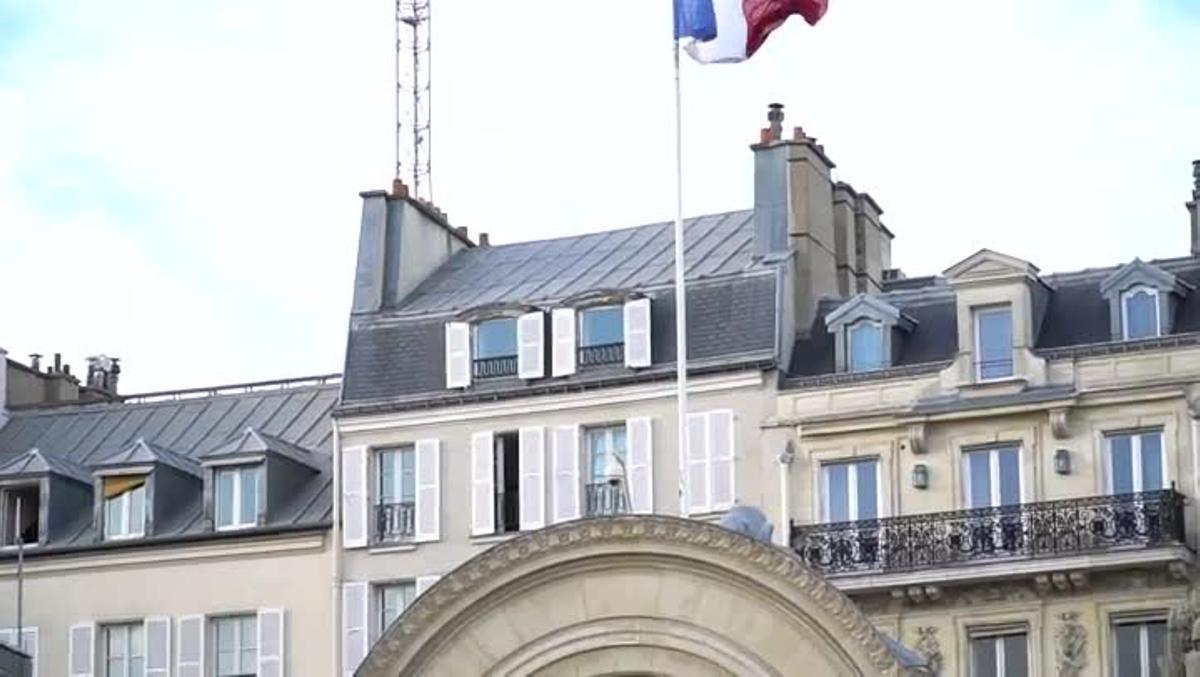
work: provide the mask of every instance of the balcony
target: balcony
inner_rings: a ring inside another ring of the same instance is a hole
[[[509,376],[515,376],[518,372],[518,359],[516,355],[487,358],[473,359],[473,378],[480,379]]]
[[[1013,562],[1091,556],[1090,563],[1096,563],[1094,555],[1160,548],[1186,550],[1183,517],[1183,496],[1172,489],[1142,493],[1094,497],[849,522],[791,527],[791,547],[814,568],[830,577],[853,574],[888,575],[954,566],[994,563],[1012,570]],[[971,567],[983,574],[982,567]]]
[[[376,504],[376,520],[375,541],[379,543],[389,543],[404,542],[412,540],[415,529],[415,504],[411,502]]]
[[[578,361],[580,366],[584,367],[611,364],[622,364],[624,360],[624,343],[619,343],[607,344],[582,347],[578,349]]]
[[[590,483],[585,486],[585,497],[584,514],[588,517],[610,516],[629,513],[629,506],[624,486],[619,482],[606,482]]]

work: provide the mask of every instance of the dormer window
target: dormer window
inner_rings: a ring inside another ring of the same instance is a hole
[[[883,327],[882,323],[867,319],[861,319],[849,326],[846,330],[849,338],[848,343],[847,365],[850,372],[861,372],[882,369],[889,365],[884,353]]]
[[[986,381],[1010,378],[1014,375],[1013,350],[1013,327],[1011,306],[1005,305],[974,310],[976,373],[978,380]]]
[[[143,475],[129,475],[104,477],[102,483],[104,502],[104,539],[111,540],[140,537],[145,534],[146,512],[146,491],[147,477]]]
[[[867,372],[891,368],[902,338],[916,327],[915,320],[887,302],[875,296],[860,293],[825,316],[826,328],[835,336],[835,359],[838,372]]]
[[[473,378],[484,378],[516,375],[518,371],[517,319],[508,317],[485,320],[477,323],[473,327]]]
[[[219,468],[215,472],[215,521],[217,530],[232,530],[252,527],[257,525],[259,512],[259,488],[262,471],[262,464],[254,464]]]
[[[1157,290],[1144,285],[1139,285],[1121,293],[1122,322],[1122,335],[1124,340],[1131,340],[1158,337],[1161,333],[1160,309],[1159,294]]]
[[[583,367],[604,364],[618,364],[624,361],[624,336],[623,307],[616,305],[608,305],[583,309],[579,314],[579,365]]]
[[[10,547],[22,544],[27,546],[39,543],[40,526],[39,522],[40,508],[40,483],[7,487],[0,491],[0,522],[3,526],[3,534],[0,534],[0,546]]]

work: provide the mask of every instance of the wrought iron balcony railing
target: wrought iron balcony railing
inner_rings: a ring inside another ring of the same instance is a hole
[[[624,362],[624,343],[619,343],[588,346],[578,348],[578,364],[583,367],[596,365],[613,364],[619,364]]]
[[[901,572],[967,563],[1013,559],[1051,558],[1141,547],[1185,545],[1182,495],[1171,489],[1141,493],[1094,497],[829,524],[792,526],[791,546],[810,565],[825,574]]]
[[[487,358],[473,359],[473,377],[477,379],[507,376],[512,376],[518,374],[518,359],[516,355]]]
[[[411,540],[415,530],[415,504],[411,502],[401,502],[397,503],[376,504],[376,521],[375,538],[376,542],[401,542]]]
[[[585,488],[585,515],[589,517],[608,516],[629,513],[629,507],[625,489],[622,483],[618,482],[599,482],[587,484]]]

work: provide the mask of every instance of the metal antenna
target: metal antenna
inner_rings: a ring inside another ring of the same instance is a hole
[[[417,198],[433,201],[431,167],[431,0],[396,0],[395,25],[396,136],[395,143],[395,178],[409,181],[411,188],[410,194]]]

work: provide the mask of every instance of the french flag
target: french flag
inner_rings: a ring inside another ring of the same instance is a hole
[[[685,49],[692,58],[702,63],[734,63],[747,60],[760,48],[772,31],[780,26],[793,14],[801,15],[810,25],[815,25],[827,11],[827,0],[675,0],[675,39],[691,38]]]

